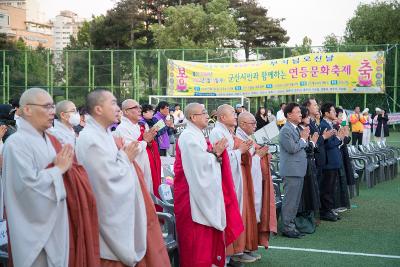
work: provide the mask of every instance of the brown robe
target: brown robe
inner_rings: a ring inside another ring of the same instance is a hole
[[[269,154],[268,154],[261,158],[262,182],[262,205],[260,219],[260,223],[258,223],[258,244],[268,249],[270,233],[277,234],[277,219],[276,215],[275,194],[270,169],[270,158]]]
[[[275,200],[275,194],[270,171],[270,159],[268,154],[261,158],[262,182],[262,204],[260,218],[260,222],[257,223],[255,208],[253,179],[251,175],[252,157],[248,151],[247,153],[243,154],[242,153],[241,162],[243,181],[243,206],[242,217],[245,228],[245,230],[239,238],[232,245],[227,248],[227,254],[230,255],[236,254],[245,251],[254,251],[258,250],[258,245],[268,248],[269,242],[270,233],[277,234],[277,224]],[[234,137],[235,142],[234,149],[237,149],[242,141],[238,138]],[[260,146],[256,146],[257,150]]]
[[[243,199],[242,218],[245,230],[233,244],[227,247],[227,255],[232,255],[244,252],[245,251],[254,251],[258,249],[258,232],[256,214],[255,206],[254,193],[253,179],[251,174],[252,160],[252,155],[248,152],[241,155],[241,164],[243,188]],[[235,136],[234,139],[234,149],[237,149],[243,141]]]
[[[161,229],[154,205],[149,192],[146,186],[143,173],[138,164],[134,160],[133,163],[138,176],[143,196],[146,209],[147,221],[147,247],[145,257],[135,266],[140,267],[170,267],[170,261],[162,235]],[[127,267],[122,262],[116,261],[101,259],[101,267]],[[123,142],[121,138],[115,138],[115,141],[119,149],[123,146]]]
[[[72,166],[63,176],[64,186],[66,191],[69,225],[69,267],[79,267],[83,266],[94,267],[100,266],[99,233],[98,217],[97,213],[96,202],[88,176],[83,166],[78,164],[75,157]],[[47,134],[58,154],[62,148],[61,144],[53,135]]]

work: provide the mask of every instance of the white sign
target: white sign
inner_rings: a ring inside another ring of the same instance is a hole
[[[279,130],[276,124],[277,123],[270,123],[265,126],[254,133],[254,137],[257,144],[262,145],[272,143],[272,139],[278,136],[279,134]]]
[[[6,220],[1,220],[0,223],[0,246],[2,246],[8,243],[7,229],[7,225]]]

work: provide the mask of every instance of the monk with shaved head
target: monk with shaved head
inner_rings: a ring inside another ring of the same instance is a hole
[[[76,135],[73,127],[79,125],[80,121],[80,116],[75,105],[72,101],[67,100],[63,100],[56,104],[56,112],[57,118],[54,122],[54,126],[49,132],[57,138],[61,144],[70,144],[75,148],[76,139]]]
[[[139,178],[140,170],[135,168],[133,163],[140,151],[139,142],[135,140],[124,145],[119,150],[109,128],[118,118],[119,108],[115,97],[111,92],[104,90],[96,90],[88,94],[86,101],[89,116],[86,126],[79,135],[76,146],[76,154],[79,163],[83,165],[88,173],[97,201],[100,233],[100,248],[101,266],[108,267],[137,266],[144,259],[147,252],[147,243],[148,233],[147,229],[148,219],[145,203],[146,192],[141,185]]]
[[[237,147],[242,143],[251,141],[252,143],[248,152],[242,155],[243,196],[244,196],[243,216],[243,220],[245,224],[245,230],[241,239],[240,245],[244,246],[244,253],[259,259],[261,258],[260,254],[256,253],[259,245],[268,248],[268,244],[270,233],[276,233],[276,219],[275,196],[270,171],[270,164],[268,154],[268,146],[261,147],[254,142],[252,137],[256,128],[256,120],[252,113],[245,111],[238,116],[238,127],[236,130],[235,142]]]
[[[208,115],[203,105],[196,103],[191,103],[185,107],[184,113],[187,120],[187,126],[178,139],[174,169],[175,174],[174,185],[174,209],[176,217],[176,226],[179,246],[180,266],[184,267],[199,266],[225,266],[225,255],[226,247],[234,241],[243,230],[229,162],[229,158],[226,152],[227,139],[223,138],[212,145],[205,138],[202,131],[208,124]]]
[[[69,256],[69,234],[66,192],[63,181],[63,174],[70,169],[73,159],[73,147],[67,144],[57,153],[45,131],[52,126],[55,114],[55,106],[52,98],[45,90],[38,88],[33,88],[24,92],[20,99],[20,121],[18,131],[7,139],[4,149],[4,155],[2,175],[5,187],[5,204],[9,229],[10,241],[14,266],[68,266]]]
[[[229,156],[232,174],[235,185],[236,194],[241,214],[244,219],[247,211],[246,207],[247,195],[245,195],[246,188],[243,187],[246,186],[243,176],[243,167],[245,164],[243,155],[247,155],[248,151],[252,145],[252,141],[239,142],[235,142],[235,134],[234,130],[237,125],[237,116],[233,107],[227,104],[223,104],[217,108],[217,121],[214,128],[210,134],[210,142],[216,142],[224,138],[228,141],[227,151]],[[229,256],[227,260],[234,264],[239,265],[242,263],[248,263],[256,261],[257,259],[248,254],[245,254],[245,235],[243,234],[228,248],[227,253]]]

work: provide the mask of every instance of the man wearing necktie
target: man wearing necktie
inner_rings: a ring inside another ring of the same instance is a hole
[[[300,107],[297,103],[289,103],[284,110],[284,114],[287,119],[287,123],[282,128],[280,132],[279,142],[280,146],[280,173],[283,178],[284,188],[284,197],[282,205],[282,217],[283,225],[282,234],[287,237],[292,238],[298,238],[303,235],[296,229],[294,222],[297,212],[301,196],[302,189],[307,167],[307,161],[305,149],[308,145],[307,140],[311,130],[307,127],[301,132],[298,126],[302,119]]]

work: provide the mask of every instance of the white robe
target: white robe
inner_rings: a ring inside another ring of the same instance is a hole
[[[113,133],[114,137],[121,137],[124,141],[125,144],[129,144],[133,141],[137,141],[140,136],[141,132],[140,131],[140,127],[138,123],[134,124],[126,117],[122,117],[121,122]],[[153,194],[152,176],[150,167],[149,158],[146,150],[147,146],[147,142],[143,140],[139,142],[140,151],[135,160],[139,165],[143,172],[148,191]]]
[[[57,167],[47,168],[55,159],[56,153],[51,142],[47,136],[43,137],[31,124],[20,117],[18,131],[9,137],[5,145],[3,153],[3,164],[2,179],[4,179],[5,188],[4,193],[14,265],[19,267],[32,266],[40,253],[49,266],[68,266],[69,246],[69,232],[66,196],[61,170]]]
[[[62,145],[69,144],[75,147],[76,141],[76,134],[74,130],[69,128],[58,120],[54,120],[54,127],[49,129],[48,132],[52,135],[56,137],[57,139]]]
[[[225,137],[228,141],[228,145],[227,150],[230,160],[230,164],[233,178],[235,187],[235,190],[239,205],[240,209],[240,213],[242,213],[243,205],[243,182],[241,166],[241,151],[238,149],[234,150],[234,140],[232,135],[226,126],[220,122],[216,122],[215,126],[210,133],[209,138],[210,142],[213,144]]]
[[[100,257],[104,259],[119,261],[128,266],[134,266],[144,257],[146,250],[147,222],[146,212],[142,193],[137,175],[133,165],[126,154],[122,150],[118,150],[110,130],[106,130],[91,117],[89,117],[85,127],[80,133],[75,148],[78,162],[85,167],[95,195],[98,209],[100,237]]]
[[[253,181],[254,198],[255,204],[256,216],[257,222],[260,222],[261,211],[262,205],[262,177],[261,162],[261,158],[256,154],[255,153],[255,149],[254,144],[250,149],[249,151],[252,156],[252,164],[251,173]],[[239,127],[238,126],[236,133],[238,138],[239,138],[244,141],[250,140],[249,136]]]
[[[212,227],[221,231],[225,230],[226,224],[226,216],[223,192],[222,187],[221,166],[214,155],[207,151],[207,143],[201,130],[193,124],[188,122],[187,126],[178,139],[178,144],[181,152],[182,164],[185,176],[188,183],[189,189],[191,213],[193,222]]]

